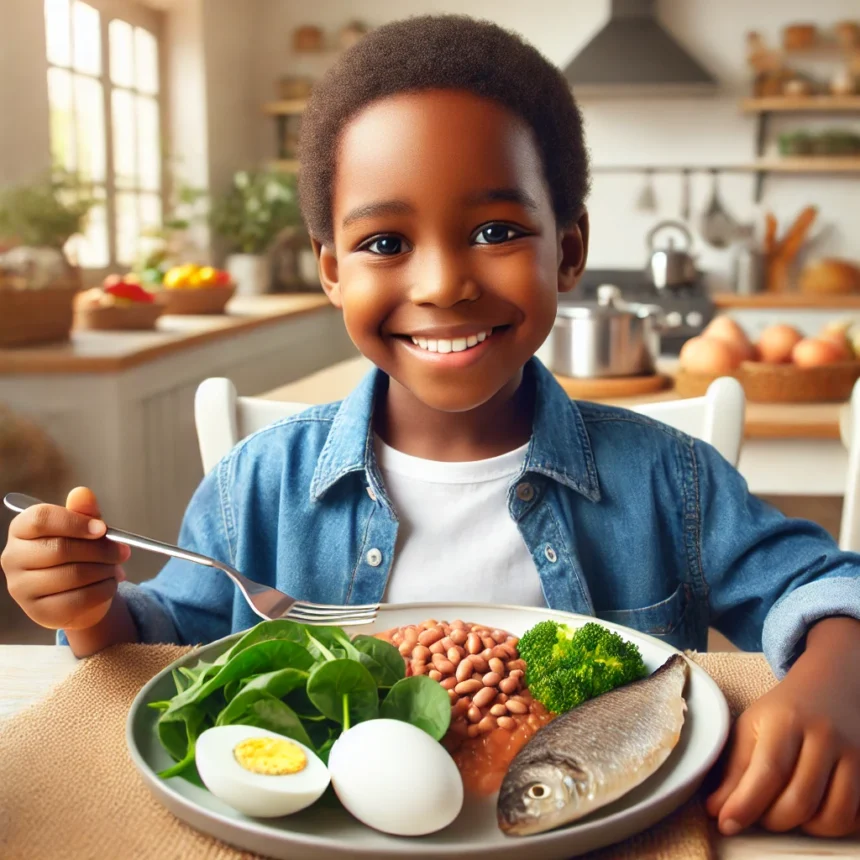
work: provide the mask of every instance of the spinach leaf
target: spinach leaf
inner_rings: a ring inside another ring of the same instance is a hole
[[[347,635],[341,628],[326,626],[305,627],[307,637],[306,648],[320,661],[335,659],[346,659],[359,660],[359,654]]]
[[[305,646],[307,642],[307,634],[304,625],[287,619],[280,619],[262,622],[250,629],[227,651],[218,658],[214,665],[223,666],[241,652],[250,647],[263,641],[276,640],[286,640]]]
[[[394,684],[380,706],[379,716],[383,718],[396,719],[410,723],[425,731],[438,742],[447,732],[450,722],[451,706],[447,691],[426,675],[418,675],[401,679]]]
[[[254,701],[269,696],[277,699],[281,699],[294,689],[304,686],[308,678],[308,672],[297,669],[287,668],[259,675],[250,680],[229,702],[217,717],[216,725],[227,725],[237,722],[236,717],[246,711]]]
[[[397,648],[391,644],[375,637],[364,635],[358,635],[351,641],[358,653],[358,659],[370,672],[379,687],[391,687],[398,681],[405,677],[405,661]]]
[[[254,726],[272,731],[300,742],[309,748],[314,748],[314,744],[305,729],[301,721],[292,709],[280,700],[264,693],[262,697],[250,702],[245,710],[235,718],[231,720],[230,724]]]
[[[207,714],[199,705],[191,704],[163,713],[157,722],[157,730],[160,741],[171,756],[178,761],[184,761],[190,753],[193,761],[193,748],[195,740],[207,726]]]
[[[307,694],[311,702],[327,717],[343,725],[345,729],[355,723],[375,718],[378,714],[379,705],[376,682],[368,670],[359,662],[347,659],[337,659],[318,665],[311,673],[307,683]],[[447,693],[440,688],[448,701]]]

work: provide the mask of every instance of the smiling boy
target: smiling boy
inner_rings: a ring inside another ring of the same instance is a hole
[[[351,339],[378,368],[342,403],[313,408],[245,439],[205,478],[186,512],[179,543],[224,561],[300,599],[332,604],[435,599],[540,605],[602,617],[656,635],[679,647],[705,648],[709,623],[749,650],[763,649],[782,682],[738,720],[723,781],[708,806],[728,835],[756,821],[777,831],[802,825],[810,834],[841,835],[857,829],[860,800],[860,558],[842,552],[812,523],[788,520],[750,495],[740,475],[707,445],[631,412],[570,401],[534,355],[553,325],[559,292],[573,289],[586,264],[588,168],[580,115],[561,73],[517,37],[490,24],[449,16],[418,18],[380,28],[344,55],[315,90],[303,120],[301,193],[324,290],[343,315]],[[3,561],[11,593],[35,622],[63,629],[76,654],[87,655],[119,641],[207,642],[257,621],[227,578],[172,559],[156,579],[139,586],[119,582],[128,550],[108,542],[93,493],[78,488],[65,507],[41,506],[14,519]]]

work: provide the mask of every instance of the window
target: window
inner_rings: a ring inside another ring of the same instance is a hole
[[[75,174],[98,201],[90,216],[87,233],[71,249],[82,268],[95,269],[132,265],[142,249],[142,232],[162,225],[164,202],[164,179],[162,153],[162,124],[163,91],[160,72],[160,15],[129,0],[44,0],[47,46],[51,146],[54,165]]]

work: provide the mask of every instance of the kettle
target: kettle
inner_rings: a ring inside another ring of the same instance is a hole
[[[665,220],[655,225],[647,235],[646,243],[651,253],[648,268],[651,281],[658,290],[692,284],[696,280],[697,274],[693,258],[690,252],[692,245],[692,236],[686,225],[679,221]],[[685,249],[676,249],[671,236],[665,246],[655,247],[655,241],[659,233],[670,229],[679,231],[686,243]]]

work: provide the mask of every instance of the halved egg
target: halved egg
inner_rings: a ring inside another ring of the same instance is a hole
[[[203,782],[211,793],[245,815],[256,817],[278,817],[292,814],[313,804],[325,792],[330,780],[327,767],[312,750],[296,741],[265,729],[241,725],[228,725],[211,728],[202,733],[196,743],[195,756],[198,771]]]

